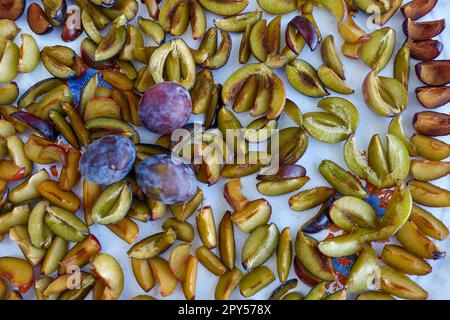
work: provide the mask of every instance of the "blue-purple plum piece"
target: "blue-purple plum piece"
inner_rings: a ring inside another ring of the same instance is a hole
[[[161,154],[147,158],[141,162],[137,170],[137,183],[142,190],[149,198],[160,201],[168,205],[185,202],[194,196],[197,186],[197,181],[191,166],[182,162],[178,159],[174,160],[168,155]]]
[[[139,104],[138,111],[139,118],[145,128],[154,133],[161,134],[167,134],[171,133],[175,130],[181,128],[187,123],[192,112],[192,102],[190,96],[189,91],[177,83],[173,82],[163,82],[152,86],[145,92]]]
[[[11,116],[22,122],[31,128],[35,130],[45,137],[55,142],[58,136],[58,130],[54,124],[41,118],[31,113],[22,111],[17,111],[13,113],[12,112]]]
[[[87,148],[81,158],[79,167],[81,173],[84,178],[94,183],[102,185],[110,185],[123,179],[128,175],[134,164],[136,156],[136,150],[134,145],[129,139],[119,135],[108,135],[91,143]]]
[[[286,29],[285,38],[286,44],[288,48],[298,55],[301,52],[297,52],[297,49],[293,42],[292,36],[289,31],[289,27],[294,27],[297,32],[302,36],[309,48],[313,51],[317,48],[319,42],[317,32],[313,24],[309,20],[302,16],[295,16],[289,23]]]
[[[339,195],[335,195],[326,201],[321,207],[318,213],[309,220],[302,226],[301,230],[305,233],[311,234],[318,233],[322,231],[330,225],[331,221],[329,215],[329,211],[334,202],[341,196]]]

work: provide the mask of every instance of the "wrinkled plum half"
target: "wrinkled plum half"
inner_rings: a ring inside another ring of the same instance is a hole
[[[28,126],[32,128],[37,131],[44,136],[53,141],[57,139],[58,135],[58,131],[54,125],[50,122],[43,119],[31,113],[22,111],[18,111],[11,114],[11,116],[19,120]]]
[[[194,172],[190,166],[184,163],[179,159],[174,160],[168,155],[157,155],[148,158],[141,162],[137,170],[137,183],[143,191],[149,198],[160,201],[166,204],[174,204],[184,202],[192,198],[197,188],[197,182]]]
[[[17,20],[22,14],[24,10],[25,6],[25,0],[0,0],[0,19],[2,19]]]
[[[182,127],[187,123],[192,111],[192,102],[188,91],[182,86],[174,82],[162,82],[151,87],[145,92],[140,102],[138,109],[138,115],[144,127],[154,133],[163,134],[168,134]]]
[[[109,135],[97,140],[90,144],[81,158],[79,168],[83,177],[96,184],[109,185],[119,181],[126,177],[129,172],[132,168],[136,157],[136,152],[135,147],[129,139],[118,135]]]

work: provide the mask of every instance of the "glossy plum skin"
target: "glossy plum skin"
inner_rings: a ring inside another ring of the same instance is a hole
[[[154,133],[161,134],[168,134],[182,127],[187,123],[192,112],[192,102],[190,96],[189,91],[177,83],[173,82],[163,82],[152,86],[145,92],[139,104],[138,111],[139,118],[145,128]]]
[[[82,156],[80,160],[79,168],[81,173],[84,178],[96,184],[105,185],[109,185],[124,179],[132,168],[134,164],[136,156],[136,149],[132,142],[127,138],[117,135],[109,135],[97,140],[90,144]]]
[[[149,198],[160,201],[169,205],[184,202],[190,199],[194,195],[197,188],[197,181],[193,170],[189,165],[176,160],[172,160],[171,156],[162,154],[150,157],[141,162],[137,170],[137,183],[142,190]]]

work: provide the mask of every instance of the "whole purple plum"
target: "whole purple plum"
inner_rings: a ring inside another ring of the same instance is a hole
[[[96,184],[109,185],[119,181],[126,177],[133,166],[136,156],[136,150],[134,145],[128,138],[118,135],[108,135],[97,140],[91,143],[87,148],[80,160],[79,168],[81,173],[84,178]]]
[[[137,171],[137,182],[141,189],[149,198],[160,201],[166,204],[174,204],[184,202],[193,197],[197,187],[197,181],[194,172],[190,166],[180,161],[175,162],[169,155],[158,155],[147,158],[139,164]]]
[[[163,134],[168,134],[182,127],[187,123],[192,112],[192,102],[190,96],[189,91],[179,84],[174,82],[163,82],[154,85],[147,89],[142,98],[139,104],[138,111],[138,116],[144,127],[154,133]]]

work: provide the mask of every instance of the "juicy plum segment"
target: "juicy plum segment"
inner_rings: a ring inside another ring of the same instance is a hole
[[[79,168],[81,173],[84,178],[96,184],[109,185],[124,179],[132,168],[136,157],[136,150],[134,145],[128,138],[118,135],[108,135],[91,143],[87,148],[80,160]]]
[[[192,112],[192,102],[190,96],[189,91],[179,84],[174,82],[163,82],[152,86],[145,92],[139,104],[138,111],[139,118],[145,128],[154,133],[161,134],[168,134],[182,127],[187,123]]]
[[[141,162],[137,170],[137,182],[139,186],[148,197],[152,199],[157,200],[169,205],[184,202],[193,197],[197,188],[197,181],[194,172],[190,166],[180,161],[175,161],[168,155],[156,155],[148,158]]]

